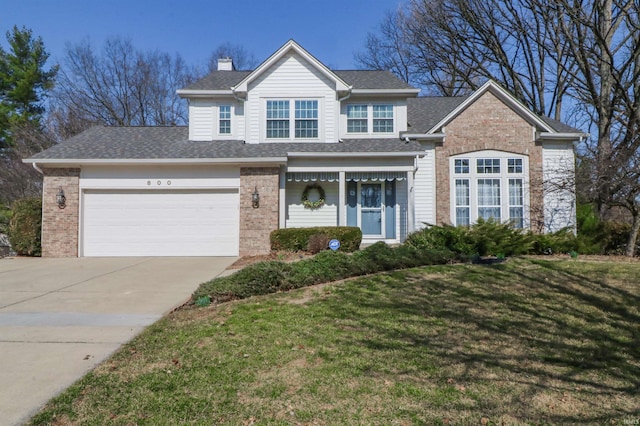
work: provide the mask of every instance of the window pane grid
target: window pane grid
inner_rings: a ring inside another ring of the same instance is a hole
[[[296,120],[295,125],[295,138],[318,138],[318,125],[317,120]]]
[[[523,169],[523,164],[522,159],[511,158],[507,160],[508,162],[508,173],[522,173]]]
[[[524,222],[524,206],[523,183],[522,179],[509,179],[509,219],[515,228],[523,228]]]
[[[282,101],[267,101],[267,119],[289,119],[289,100],[284,100]]]
[[[468,174],[470,170],[469,167],[469,159],[456,159],[454,163],[454,170],[456,174]]]
[[[393,132],[393,105],[373,105],[373,133],[389,133]]]
[[[500,183],[500,179],[478,179],[477,183],[478,195],[478,217],[487,220],[492,219],[500,221],[501,217]]]
[[[457,179],[455,182],[456,222],[456,226],[468,226],[470,223],[470,210],[469,206],[470,202],[470,183],[468,179]]]
[[[500,159],[477,159],[477,173],[482,174],[500,174]]]
[[[221,105],[219,108],[219,134],[231,134],[231,107],[228,105]]]

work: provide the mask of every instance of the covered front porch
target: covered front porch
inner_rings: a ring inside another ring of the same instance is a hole
[[[414,175],[413,166],[395,166],[388,170],[373,171],[346,169],[335,171],[301,170],[282,169],[280,179],[280,228],[324,226],[357,226],[363,231],[363,243],[382,241],[389,243],[404,242],[408,233],[414,229],[414,213],[412,192]]]

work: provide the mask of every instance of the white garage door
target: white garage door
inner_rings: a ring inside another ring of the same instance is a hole
[[[84,256],[237,256],[239,248],[239,196],[237,190],[224,191],[92,191],[84,191],[82,230]]]

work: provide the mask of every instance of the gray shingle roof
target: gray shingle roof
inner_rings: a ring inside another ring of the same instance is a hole
[[[582,131],[563,123],[559,121],[546,116],[541,116],[540,118],[557,132],[562,133],[582,133]]]
[[[348,84],[352,86],[355,89],[415,89],[414,87],[406,83],[389,71],[377,70],[337,70],[333,72]]]
[[[408,133],[425,133],[429,130],[464,101],[467,97],[418,97],[418,98],[408,98]]]
[[[33,156],[31,160],[60,159],[72,159],[76,160],[93,159],[113,160],[132,159],[193,159],[286,157],[288,152],[343,153],[414,152],[421,149],[418,142],[405,143],[397,138],[387,139],[354,139],[346,140],[342,143],[314,143],[310,142],[246,144],[242,141],[234,140],[201,142],[188,140],[188,127],[113,127],[97,126]]]
[[[355,89],[412,89],[414,88],[398,78],[389,71],[367,70],[345,70],[341,71],[333,71],[336,75],[350,85]],[[213,72],[183,89],[187,90],[227,90],[241,81],[249,75],[252,71],[213,71]]]

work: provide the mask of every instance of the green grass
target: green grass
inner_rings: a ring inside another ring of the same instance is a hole
[[[513,259],[501,265],[451,265],[410,269],[215,306],[180,310],[161,320],[48,405],[30,423],[34,424],[148,424],[310,425],[553,424],[623,424],[640,418],[640,263],[626,263]]]

